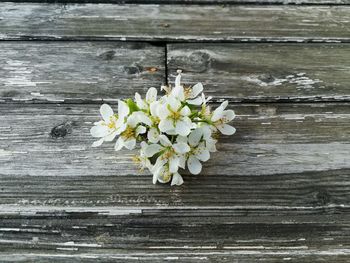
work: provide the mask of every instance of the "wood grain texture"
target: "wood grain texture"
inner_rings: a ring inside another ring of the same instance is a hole
[[[131,96],[137,91],[144,93],[150,86],[159,86],[165,83],[165,46],[155,46],[143,43],[101,42],[0,42],[0,101],[66,102],[101,101],[102,99],[115,101],[126,96]]]
[[[247,214],[237,215],[234,210],[184,209],[169,210],[155,209],[149,210],[145,209],[137,211],[124,211],[124,214],[109,214],[108,211],[82,212],[51,211],[26,214],[26,212],[17,213],[1,212],[0,221],[2,225],[0,230],[1,236],[0,243],[2,250],[8,253],[12,252],[15,260],[17,253],[19,258],[30,252],[32,257],[39,255],[59,259],[59,252],[62,258],[81,258],[89,256],[93,259],[98,258],[134,260],[151,259],[162,260],[176,256],[182,258],[209,260],[239,257],[246,262],[255,257],[264,259],[272,258],[275,262],[284,258],[292,258],[301,260],[304,256],[307,260],[332,258],[342,260],[345,255],[349,256],[349,216],[324,216],[320,215],[307,217],[259,216],[250,215],[246,209]]]
[[[227,5],[232,4],[256,4],[258,5],[267,4],[304,5],[345,5],[350,4],[350,0],[68,0],[70,1],[64,0],[13,0],[10,2],[20,2],[57,3],[98,3],[129,4],[209,4],[218,5],[223,4]]]
[[[257,42],[261,41],[306,42],[310,41],[323,42],[336,42],[340,41],[349,42],[350,38],[350,23],[349,18],[350,6],[335,6],[331,7],[323,6],[268,6],[240,5],[224,6],[212,5],[208,6],[186,5],[149,5],[75,4],[40,4],[0,3],[0,39],[54,39],[85,39],[141,40],[146,41],[196,41]]]
[[[173,44],[168,46],[167,62],[169,83],[173,83],[176,69],[182,68],[184,83],[192,84],[201,81],[205,84],[206,93],[218,99],[224,98],[237,102],[296,101],[350,101],[350,91],[348,84],[350,80],[350,45],[345,44],[207,44]],[[155,46],[137,43],[84,42],[1,42],[0,47],[0,102],[59,102],[72,103],[108,101],[114,101],[118,98],[132,97],[136,91],[144,94],[148,87],[154,86],[158,87],[165,82],[165,47]]]
[[[184,172],[185,185],[171,189],[168,185],[152,185],[151,177],[147,172],[141,173],[131,160],[136,151],[128,151],[114,152],[112,142],[96,149],[90,147],[93,140],[89,134],[89,129],[98,118],[98,105],[4,104],[0,105],[0,121],[1,125],[0,146],[1,204],[19,205],[24,204],[28,205],[81,206],[91,205],[120,206],[149,205],[250,206],[301,206],[310,207],[324,205],[348,206],[349,202],[349,185],[343,182],[349,181],[350,149],[350,117],[348,104],[285,104],[237,105],[233,107],[238,116],[234,123],[238,132],[232,137],[223,137],[218,147],[220,152],[213,154],[200,175],[190,176]]]
[[[253,250],[247,251],[228,251],[218,252],[214,251],[204,252],[157,252],[159,253],[152,252],[108,253],[99,254],[85,253],[46,253],[32,253],[28,251],[20,253],[13,252],[10,254],[0,253],[3,262],[31,262],[35,263],[52,262],[54,263],[59,262],[69,263],[76,262],[87,262],[91,263],[102,262],[133,262],[138,261],[155,263],[173,261],[177,261],[189,263],[206,262],[244,263],[261,262],[267,262],[278,263],[286,261],[289,262],[317,263],[321,262],[344,263],[348,263],[349,254],[342,252],[345,250],[333,250],[329,251],[313,250],[306,251],[294,250],[285,250],[281,251],[271,250],[267,251]]]
[[[205,91],[207,95],[212,95],[216,98],[227,98],[232,101],[238,102],[247,101],[261,101],[265,102],[278,101],[350,101],[350,90],[349,86],[350,80],[350,45],[346,44],[205,44],[190,44],[172,44],[168,45],[167,63],[169,76],[169,81],[173,81],[177,69],[182,69],[184,83],[193,84],[201,80],[205,85]]]

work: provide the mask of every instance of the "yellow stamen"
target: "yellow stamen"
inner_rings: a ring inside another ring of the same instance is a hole
[[[154,124],[157,125],[159,124],[160,120],[158,117],[152,116],[151,115],[151,119]]]
[[[132,160],[138,167],[140,172],[144,171],[144,166],[142,165],[142,161],[141,156],[137,155],[133,155],[135,156],[132,156]]]
[[[178,121],[181,117],[181,116],[180,112],[175,111],[171,111],[171,118],[176,121],[177,119]]]
[[[107,124],[108,128],[113,129],[117,128],[116,127],[115,123],[116,122],[112,121]]]
[[[169,159],[175,154],[175,150],[174,152],[173,148],[170,148],[168,149],[163,153],[161,158],[164,159]]]
[[[188,88],[184,88],[184,92],[185,98],[189,98],[190,94],[191,96],[192,90],[190,87],[186,87]]]
[[[129,126],[128,125],[125,131],[121,133],[121,136],[126,139],[133,137],[135,137],[135,132],[133,128]]]
[[[171,175],[168,171],[163,174],[162,175],[162,179],[164,182],[168,182],[170,180],[171,176]]]
[[[139,164],[141,161],[141,159],[139,155],[134,155],[133,157],[132,155],[132,160],[135,164]]]

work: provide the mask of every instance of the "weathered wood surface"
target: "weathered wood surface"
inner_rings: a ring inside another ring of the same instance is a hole
[[[33,105],[9,104],[0,104],[0,121],[1,125],[0,140],[0,168],[2,191],[1,204],[18,205],[22,203],[34,205],[72,205],[76,204],[109,205],[150,205],[155,204],[178,205],[270,205],[290,205],[311,206],[315,204],[325,204],[347,205],[349,201],[348,188],[350,161],[350,121],[349,104],[317,104],[282,104],[238,105],[234,107],[238,116],[234,124],[238,131],[233,137],[223,137],[219,146],[220,153],[213,154],[211,159],[205,165],[201,175],[195,176],[185,175],[186,184],[180,187],[154,186],[151,182],[151,176],[146,173],[140,173],[130,158],[137,152],[124,150],[118,153],[114,152],[112,142],[96,149],[90,147],[93,140],[88,133],[92,123],[98,119],[98,105],[69,105],[37,104]]]
[[[152,86],[160,87],[165,81],[165,46],[155,46],[143,43],[101,42],[0,42],[0,101],[21,101],[69,102],[98,101],[106,99],[115,101],[119,98],[130,96],[136,92],[145,93],[146,89]]]
[[[207,261],[216,259],[231,263],[234,258],[243,260],[238,262],[252,262],[248,260],[272,259],[272,262],[291,259],[295,262],[299,262],[305,258],[307,262],[315,262],[328,259],[334,262],[345,262],[345,256],[349,257],[349,217],[340,215],[318,215],[293,217],[280,215],[271,211],[270,215],[251,214],[249,209],[241,211],[237,216],[236,210],[227,209],[223,210],[217,209],[156,209],[127,210],[119,214],[109,214],[108,211],[80,212],[49,211],[45,212],[29,213],[23,210],[19,213],[1,211],[0,216],[2,224],[0,231],[1,235],[0,244],[7,254],[12,251],[13,260],[27,255],[33,258],[80,259],[84,257],[94,259],[112,258],[129,261],[146,259],[158,262],[165,260],[187,259]]]
[[[350,42],[350,8],[346,0],[266,0],[258,2],[271,5],[238,5],[258,1],[244,0],[219,1],[229,6],[216,5],[210,0],[174,0],[170,2],[185,5],[142,5],[84,4],[0,3],[0,40],[61,40],[57,41],[0,41],[0,262],[162,262],[166,261],[195,262],[350,262],[350,188],[350,154],[349,69],[349,47],[347,43],[326,43],[331,42]],[[112,143],[93,150],[89,129],[98,118],[98,105],[103,99],[114,103],[117,98],[132,96],[136,90],[142,93],[150,86],[159,86],[168,80],[172,83],[176,68],[183,68],[183,81],[191,83],[203,81],[208,95],[240,103],[231,105],[238,115],[234,123],[238,134],[222,138],[219,149],[205,165],[202,174],[195,176],[184,173],[185,184],[179,187],[151,184],[151,175],[139,171],[130,158],[136,151],[114,152]],[[212,42],[326,42],[322,44],[308,43],[172,44],[171,42]],[[120,40],[155,41],[154,45],[137,42],[87,42],[78,40]],[[142,0],[124,0],[128,3],[146,2]],[[344,6],[329,6],[320,4],[344,4]],[[187,3],[209,4],[199,6]]]
[[[350,22],[349,18],[350,6],[289,6],[285,5],[277,6],[232,5],[230,6],[210,5],[198,7],[197,5],[151,5],[75,4],[40,4],[0,3],[0,39],[12,39],[16,40],[31,39],[97,39],[163,41],[221,41],[232,42],[283,41],[302,42],[309,41],[326,42],[339,41],[350,42]]]
[[[264,251],[257,251],[252,250],[248,251],[200,252],[183,252],[173,253],[171,252],[145,253],[111,254],[96,254],[80,253],[72,254],[54,253],[36,254],[28,252],[19,254],[15,252],[11,254],[1,254],[3,262],[31,262],[35,263],[50,262],[63,262],[67,263],[76,262],[89,262],[93,263],[100,262],[133,262],[137,261],[157,263],[162,262],[176,261],[189,263],[206,262],[244,263],[261,262],[270,262],[274,263],[287,262],[294,262],[312,263],[325,262],[348,263],[349,254],[337,250],[328,252],[313,250],[308,252],[297,250],[288,250],[278,251],[274,250]]]
[[[213,95],[217,98],[227,98],[233,101],[322,101],[350,101],[350,95],[350,45],[346,44],[205,44],[168,44],[167,62],[169,83],[173,79],[177,69],[183,69],[184,77],[184,82],[193,84],[200,80],[205,84],[206,94]]]
[[[201,81],[205,84],[205,93],[219,99],[225,98],[235,102],[290,101],[350,101],[350,84],[350,45],[346,44],[208,44],[171,44],[167,49],[168,82],[173,83],[176,69],[183,69],[183,79],[185,83],[191,84]],[[0,46],[0,102],[61,102],[70,103],[114,101],[118,98],[132,97],[137,90],[142,94],[151,86],[159,87],[165,83],[165,47],[138,43],[84,42],[1,42]]]
[[[125,4],[211,4],[215,5],[226,4],[258,4],[256,5],[265,4],[285,4],[300,5],[304,4],[311,5],[324,5],[322,4],[331,5],[341,5],[350,4],[350,0],[68,0],[70,1],[64,0],[13,0],[10,2],[22,2],[59,3],[102,3]]]

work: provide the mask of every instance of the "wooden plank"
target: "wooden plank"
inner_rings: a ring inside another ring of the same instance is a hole
[[[326,42],[339,41],[350,42],[350,23],[349,18],[350,6],[335,6],[331,7],[323,6],[276,6],[233,5],[229,6],[207,5],[200,6],[196,5],[130,5],[94,4],[72,4],[0,3],[0,39],[76,39],[95,39],[162,41],[211,41],[244,42],[251,41],[256,42],[265,41],[302,42],[307,41]]]
[[[151,86],[159,86],[165,82],[165,62],[165,47],[152,45],[144,43],[100,42],[0,42],[0,101],[23,101],[68,102],[99,101],[103,99],[116,100],[137,91],[144,93]]]
[[[342,252],[345,250],[335,251],[328,251],[312,250],[307,252],[294,250],[272,251],[233,251],[215,252],[211,251],[207,252],[184,252],[174,253],[170,252],[150,253],[105,253],[101,255],[81,253],[68,254],[68,253],[51,252],[41,253],[32,253],[30,250],[25,253],[22,251],[18,253],[14,252],[6,254],[0,254],[3,262],[30,262],[43,263],[50,262],[54,263],[59,262],[69,263],[76,262],[87,262],[91,263],[102,262],[135,262],[135,260],[140,260],[143,262],[155,262],[153,263],[166,262],[172,260],[177,260],[188,263],[196,263],[200,261],[236,263],[268,262],[275,263],[279,263],[285,261],[290,262],[317,263],[321,262],[344,263],[348,263],[349,254]]]
[[[236,102],[249,101],[330,101],[350,101],[350,95],[349,83],[350,79],[350,45],[346,44],[226,44],[169,44],[167,50],[168,80],[172,82],[177,69],[183,69],[183,82],[192,84],[201,81],[205,84],[206,94],[229,99]]]
[[[285,4],[300,5],[304,4],[311,5],[341,5],[350,4],[350,0],[68,0],[70,1],[64,0],[13,0],[10,2],[37,2],[44,3],[42,2],[51,3],[102,3],[125,4],[226,4],[224,5],[231,4]]]
[[[341,216],[313,215],[306,217],[291,217],[274,215],[266,216],[250,214],[250,210],[245,210],[246,214],[237,215],[235,210],[225,209],[178,209],[128,210],[113,214],[109,214],[106,210],[102,209],[98,212],[77,212],[53,211],[30,213],[22,210],[18,213],[2,211],[0,217],[1,229],[0,249],[4,252],[20,255],[30,254],[34,256],[42,255],[46,256],[62,252],[63,256],[74,258],[85,256],[100,258],[116,256],[120,259],[134,257],[160,260],[167,256],[189,257],[200,256],[207,260],[212,259],[240,257],[246,262],[250,259],[259,258],[274,258],[274,260],[291,257],[298,260],[304,257],[310,260],[315,259],[333,258],[342,261],[342,256],[350,254],[349,214]]]
[[[0,140],[0,185],[2,185],[0,203],[4,205],[51,205],[62,206],[73,205],[90,206],[171,205],[228,206],[301,206],[310,207],[322,205],[346,206],[349,202],[349,185],[343,182],[349,181],[350,149],[350,117],[348,104],[267,104],[235,105],[234,108],[238,116],[234,123],[238,133],[231,137],[223,137],[218,147],[220,152],[213,154],[200,175],[190,176],[184,172],[185,185],[172,188],[167,185],[152,185],[150,174],[140,172],[130,159],[137,151],[128,151],[114,152],[112,142],[96,149],[90,147],[93,140],[88,133],[92,123],[98,119],[98,109],[97,105],[9,104],[0,104],[0,121],[1,125]]]
[[[272,101],[350,101],[350,91],[348,85],[350,78],[350,45],[345,44],[207,44],[174,44],[168,46],[167,63],[169,77],[168,82],[173,84],[175,69],[182,68],[185,83],[195,83],[201,80],[205,85],[206,93],[212,95],[219,99],[225,98],[236,102],[247,101],[251,102]],[[5,102],[21,101],[78,103],[85,102],[114,101],[118,98],[132,97],[136,91],[143,93],[150,86],[160,87],[165,81],[164,77],[165,73],[164,65],[165,53],[164,47],[138,43],[83,42],[0,42],[0,79],[0,101]]]

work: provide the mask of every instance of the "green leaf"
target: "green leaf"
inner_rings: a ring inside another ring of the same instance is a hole
[[[127,104],[130,110],[130,114],[131,113],[135,111],[139,111],[140,110],[136,104],[133,100],[129,98],[129,99],[126,100],[126,104]]]

